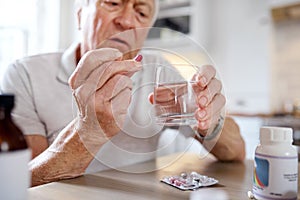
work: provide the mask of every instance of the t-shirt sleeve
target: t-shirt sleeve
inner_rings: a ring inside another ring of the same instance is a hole
[[[24,135],[39,135],[46,136],[45,126],[39,117],[35,107],[35,103],[33,91],[31,86],[30,75],[26,70],[22,63],[15,62],[8,67],[5,73],[2,77],[0,87],[1,93],[9,93],[15,95],[15,104],[14,108],[12,112],[12,116],[14,121],[19,127],[23,131]]]

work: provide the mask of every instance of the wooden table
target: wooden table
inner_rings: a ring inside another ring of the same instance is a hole
[[[212,199],[218,195],[222,199],[235,199],[237,200],[248,199],[247,193],[252,187],[253,160],[246,160],[242,163],[225,163],[216,161],[213,157],[209,156],[201,159],[195,154],[186,153],[188,154],[176,154],[159,158],[153,161],[139,164],[134,166],[137,171],[149,168],[149,166],[157,166],[160,170],[144,173],[127,173],[114,170],[109,170],[72,179],[43,185],[29,189],[29,200],[56,200],[58,199],[69,200],[90,199],[88,200],[101,199],[129,199],[131,200],[152,199]],[[182,191],[161,182],[159,181],[163,176],[180,174],[183,171],[187,172],[194,171],[218,179],[219,183],[213,186],[205,188],[201,188],[195,191]],[[132,169],[132,166],[126,169]]]

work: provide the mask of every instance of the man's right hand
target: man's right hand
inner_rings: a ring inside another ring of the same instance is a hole
[[[99,137],[111,138],[119,132],[123,125],[131,97],[132,81],[130,78],[133,74],[141,69],[141,64],[134,60],[122,60],[122,53],[116,49],[108,48],[104,48],[91,51],[87,53],[83,56],[78,64],[76,69],[69,79],[69,84],[72,89],[79,111],[79,121],[80,125],[78,128],[101,131],[104,135],[91,136],[87,136],[95,139]]]
[[[135,72],[141,69],[140,65],[137,61],[131,60],[126,60],[122,61],[122,55],[117,49],[99,49],[87,53],[80,61],[76,69],[69,79],[69,84],[72,89],[79,111],[78,116],[66,127],[60,133],[51,145],[44,151],[30,162],[29,166],[32,176],[32,186],[68,178],[77,177],[84,173],[90,162],[93,160],[94,156],[104,143],[118,133],[122,127],[130,100],[131,96],[132,82],[130,78]],[[41,149],[34,149],[34,151],[40,151]],[[46,148],[44,144],[43,148]]]

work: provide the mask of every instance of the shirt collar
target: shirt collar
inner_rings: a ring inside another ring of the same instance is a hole
[[[68,80],[71,75],[75,69],[77,64],[76,63],[76,51],[79,46],[79,43],[73,43],[63,54],[61,60],[61,67],[58,72],[57,77],[56,77],[58,81],[64,84],[67,84],[68,86]]]

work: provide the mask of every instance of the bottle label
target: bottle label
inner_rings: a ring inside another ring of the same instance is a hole
[[[265,155],[257,153],[255,153],[254,167],[253,180],[253,193],[256,199],[274,199],[278,200],[283,199],[288,199],[290,200],[297,199],[298,179],[298,156],[285,157]]]
[[[31,152],[31,149],[21,150],[10,152],[0,152],[0,163],[1,167],[0,174],[0,186],[1,190],[0,195],[0,199],[10,200],[15,199],[23,200],[27,199],[27,190],[30,185],[30,174],[28,168],[28,163],[31,158]]]

